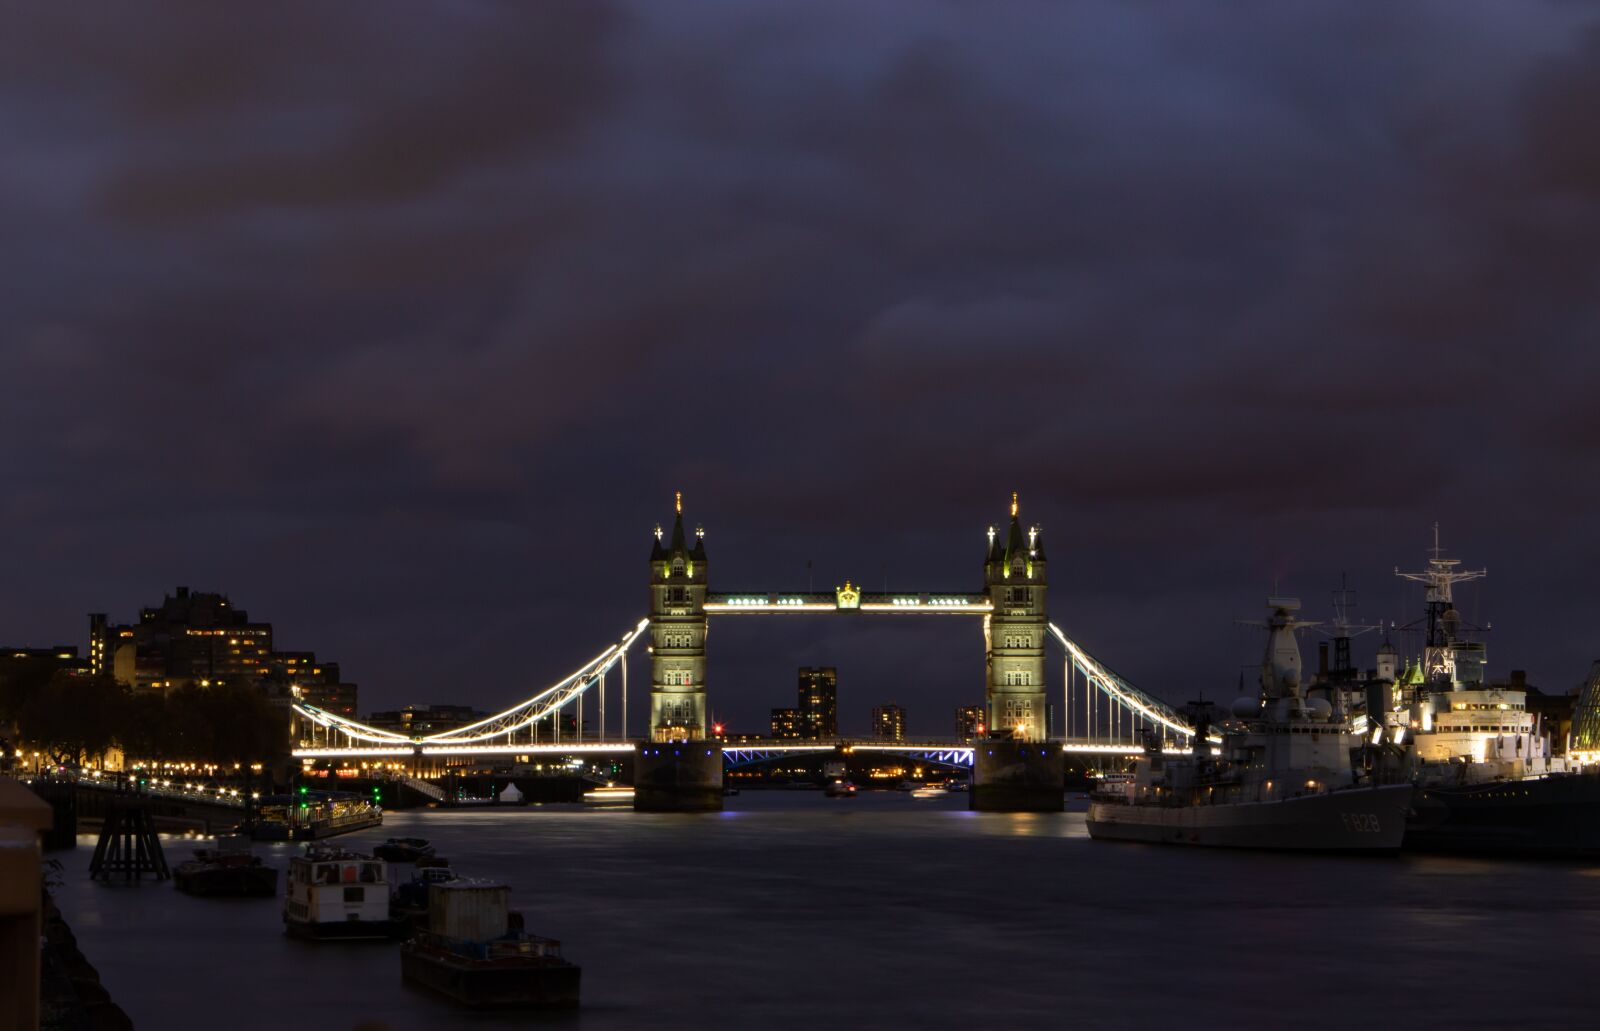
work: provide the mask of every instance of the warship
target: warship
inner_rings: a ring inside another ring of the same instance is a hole
[[[1267,642],[1257,695],[1237,699],[1218,739],[1205,721],[1198,722],[1189,753],[1167,754],[1152,740],[1118,795],[1098,794],[1090,804],[1087,829],[1094,839],[1202,846],[1390,855],[1400,849],[1412,796],[1410,783],[1380,784],[1351,760],[1364,746],[1348,715],[1326,699],[1306,695],[1296,628],[1310,625],[1296,618],[1298,599],[1270,597]]]
[[[1374,679],[1366,685],[1369,744],[1382,749],[1374,773],[1380,780],[1408,780],[1417,789],[1404,843],[1408,850],[1537,857],[1593,857],[1600,854],[1600,772],[1583,771],[1566,757],[1554,755],[1551,738],[1527,704],[1527,690],[1519,681],[1485,682],[1486,647],[1454,605],[1453,586],[1485,577],[1488,571],[1463,569],[1459,560],[1443,557],[1435,528],[1435,544],[1426,571],[1396,575],[1425,585],[1426,613],[1414,626],[1425,638],[1419,661],[1399,671],[1397,652],[1387,642],[1379,649]],[[1600,676],[1591,676],[1577,711],[1594,710]]]

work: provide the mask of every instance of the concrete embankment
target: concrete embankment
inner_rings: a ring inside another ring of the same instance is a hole
[[[63,918],[53,899],[46,892],[43,910],[43,946],[41,959],[40,1008],[40,1031],[120,1031],[133,1028],[131,1020],[111,998],[100,982],[99,974],[78,947],[74,934]]]

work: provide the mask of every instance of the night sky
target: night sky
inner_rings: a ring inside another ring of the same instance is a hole
[[[780,589],[855,581],[871,588],[977,590],[987,527],[1004,521],[1012,489],[1049,545],[1052,619],[1139,685],[1169,699],[1228,698],[1260,642],[1244,627],[1276,586],[1320,617],[1345,573],[1369,622],[1420,616],[1420,588],[1395,582],[1393,567],[1420,568],[1437,519],[1447,549],[1490,575],[1461,592],[1465,617],[1490,622],[1490,676],[1521,668],[1548,690],[1576,686],[1600,652],[1596,519],[1600,475],[1600,13],[1583,3],[1228,4],[671,3],[192,4],[11,6],[0,34],[0,343],[5,358],[2,642],[85,645],[89,610],[128,621],[177,585],[220,591],[275,627],[279,647],[316,650],[361,685],[362,710],[441,700],[501,708],[567,671],[643,616],[651,531],[683,489],[689,521],[705,525],[713,590]],[[736,730],[763,730],[769,706],[792,705],[796,665],[837,664],[844,729],[864,731],[872,704],[900,701],[919,735],[951,732],[951,707],[983,696],[978,623],[821,618],[712,622],[710,703]]]

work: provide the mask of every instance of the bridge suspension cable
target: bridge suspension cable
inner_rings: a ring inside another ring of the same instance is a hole
[[[503,744],[510,747],[515,732],[534,727],[531,744],[537,743],[537,724],[553,717],[554,743],[560,744],[560,711],[571,703],[581,704],[582,695],[598,686],[603,693],[605,674],[620,665],[623,693],[623,718],[626,722],[627,654],[645,635],[650,620],[644,619],[576,670],[531,697],[502,712],[466,726],[417,737],[375,727],[300,702],[292,709],[311,723],[328,731],[330,747],[336,734],[349,741],[387,749],[412,749]],[[1084,678],[1083,723],[1095,738],[1101,733],[1091,728],[1102,723],[1110,736],[1136,736],[1140,726],[1156,726],[1190,740],[1195,730],[1181,715],[1164,702],[1144,692],[1092,656],[1054,624],[1048,624],[1049,633],[1065,653],[1063,690],[1068,699],[1067,723],[1071,724],[1070,702],[1077,674]],[[1064,737],[1071,737],[1071,726],[1063,726]],[[576,744],[581,745],[583,736],[580,728]],[[1107,707],[1094,704],[1104,697]],[[600,739],[606,738],[602,723]],[[604,702],[599,707],[603,720]]]
[[[644,635],[650,623],[646,618],[624,634],[622,638],[567,676],[515,706],[472,724],[420,737],[412,737],[364,724],[310,705],[297,704],[292,707],[298,714],[316,724],[354,739],[380,745],[466,745],[491,742],[511,735],[553,715],[597,684],[602,684],[605,673],[625,659],[626,654]]]
[[[1147,694],[1113,671],[1096,660],[1053,623],[1048,625],[1050,633],[1068,656],[1070,667],[1083,674],[1087,680],[1105,696],[1137,718],[1156,724],[1185,737],[1191,738],[1195,735],[1192,726],[1167,704]]]

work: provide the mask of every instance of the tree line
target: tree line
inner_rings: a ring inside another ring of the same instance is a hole
[[[113,747],[120,748],[129,762],[193,761],[230,767],[234,764],[267,763],[288,751],[288,715],[253,685],[225,683],[209,687],[188,686],[167,693],[131,690],[109,677],[55,669],[43,660],[11,660],[0,674],[0,726],[12,725],[21,742],[60,763],[89,763]],[[14,758],[15,745],[5,755]]]

